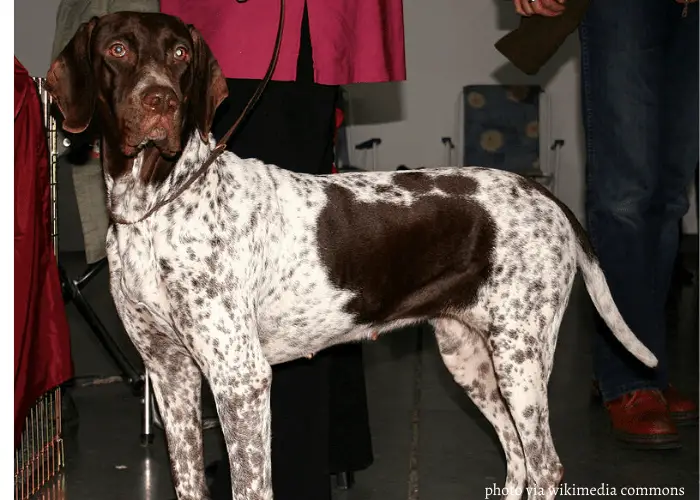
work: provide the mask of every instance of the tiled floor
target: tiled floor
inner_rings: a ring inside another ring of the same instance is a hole
[[[406,331],[366,346],[366,369],[375,461],[370,468],[357,474],[355,487],[348,491],[336,491],[337,500],[471,500],[501,497],[489,494],[487,488],[502,485],[505,473],[503,456],[492,428],[453,382],[441,364],[432,339],[424,334],[422,352],[416,352],[418,331]],[[591,306],[579,282],[563,323],[550,390],[551,417],[554,439],[566,471],[566,487],[608,487],[607,496],[625,486],[676,487],[685,489],[682,498],[698,498],[698,427],[682,428],[683,449],[663,452],[644,452],[627,449],[612,438],[604,411],[590,401],[590,374]],[[78,430],[66,434],[65,498],[72,500],[167,500],[173,497],[162,434],[159,430],[151,448],[140,447],[140,404],[124,385],[119,383],[78,388],[73,395],[80,414]],[[697,286],[684,288],[675,317],[677,325],[670,340],[675,384],[698,398],[698,365]],[[116,373],[72,307],[69,310],[78,375],[112,375]],[[107,324],[116,331],[120,330],[106,289],[106,276],[100,276],[85,290]],[[216,430],[205,432],[208,463],[218,451]],[[413,449],[416,460],[413,489],[409,497],[409,457]],[[570,489],[559,497],[585,498],[589,497]],[[670,498],[669,494],[656,496],[641,493],[627,498]],[[419,424],[412,428],[411,421],[417,415]],[[417,373],[421,378],[415,392]]]

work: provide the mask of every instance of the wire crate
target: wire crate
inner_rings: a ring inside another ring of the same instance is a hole
[[[25,422],[25,426],[19,446],[15,451],[15,500],[26,500],[39,493],[42,488],[54,479],[64,466],[64,454],[61,424],[61,392],[59,387],[45,393],[30,410]],[[59,480],[36,498],[55,500],[61,497],[62,485]],[[46,496],[53,491],[56,496]]]

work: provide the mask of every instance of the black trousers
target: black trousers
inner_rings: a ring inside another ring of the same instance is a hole
[[[354,470],[366,467],[372,460],[361,352],[359,345],[336,348],[320,353],[310,360],[304,359],[273,367],[271,398],[272,430],[272,482],[276,500],[330,500],[330,472],[337,470]],[[256,158],[292,171],[316,174],[330,174],[333,162],[333,141],[338,87],[313,84],[313,67],[307,19],[305,14],[296,82],[271,81],[254,109],[229,142],[228,149],[243,158]],[[260,81],[228,79],[229,97],[218,110],[214,120],[213,133],[217,139],[223,136],[240,114]],[[332,416],[329,410],[332,374],[348,397],[335,405],[336,413],[357,424],[333,428],[343,449],[332,448],[330,439]],[[218,467],[211,493],[213,500],[231,500],[230,470],[225,459]],[[340,361],[331,368],[331,361],[334,356]],[[346,447],[345,443],[357,443],[360,447]]]

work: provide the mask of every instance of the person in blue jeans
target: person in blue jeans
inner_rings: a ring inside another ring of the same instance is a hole
[[[681,0],[593,0],[580,26],[582,94],[586,149],[586,206],[588,231],[620,311],[634,332],[659,358],[659,369],[648,370],[624,350],[599,320],[594,341],[594,369],[597,388],[610,416],[614,433],[618,438],[640,447],[671,448],[680,446],[676,424],[697,421],[697,405],[679,394],[669,382],[665,309],[680,237],[678,224],[689,208],[688,189],[693,180],[698,160],[698,3],[688,3]]]

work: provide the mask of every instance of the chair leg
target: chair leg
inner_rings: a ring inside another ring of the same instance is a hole
[[[133,365],[119,345],[111,335],[82,293],[82,288],[101,270],[107,267],[106,259],[88,267],[88,269],[80,279],[76,280],[71,279],[59,262],[58,266],[64,301],[67,304],[72,302],[106,352],[111,358],[121,373],[122,377],[131,387],[134,394],[140,394],[142,387],[142,379]]]
[[[153,443],[154,439],[153,425],[154,415],[153,407],[154,405],[154,401],[152,391],[152,386],[148,370],[146,370],[144,376],[144,388],[142,402],[142,422],[141,445],[146,447]]]

